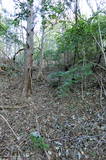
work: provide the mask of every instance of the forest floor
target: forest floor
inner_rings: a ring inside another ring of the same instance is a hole
[[[21,95],[22,89],[22,77],[18,76],[9,78],[4,75],[0,75],[0,160],[106,160],[106,121],[105,117],[106,101],[106,97],[103,93],[102,88],[98,87],[91,82],[87,82],[88,88],[82,91],[80,87],[76,87],[72,93],[71,91],[69,97],[65,98],[59,98],[56,93],[56,89],[51,88],[46,81],[40,82],[33,80],[33,96],[26,100],[22,99]],[[36,138],[35,142],[31,137],[33,134]],[[35,136],[38,135],[39,137]]]

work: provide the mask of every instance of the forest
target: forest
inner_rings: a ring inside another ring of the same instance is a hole
[[[106,160],[106,1],[104,0],[0,0],[0,160]]]

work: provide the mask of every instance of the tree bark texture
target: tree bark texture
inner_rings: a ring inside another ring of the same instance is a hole
[[[25,54],[24,52],[25,56],[25,63],[24,78],[23,93],[22,92],[23,96],[25,96],[26,97],[31,95],[32,93],[32,72],[33,56],[32,58],[33,54],[33,47],[34,41],[33,43],[34,39],[34,20],[33,7],[33,3],[29,3],[28,0],[27,0],[28,6],[28,13],[27,20],[27,24],[26,33],[27,31],[26,39],[26,43]]]

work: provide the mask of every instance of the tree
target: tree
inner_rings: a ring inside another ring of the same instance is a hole
[[[98,31],[99,35],[98,36],[99,38],[97,38],[93,36],[97,45],[100,49],[103,55],[105,64],[106,66],[106,55],[103,44],[102,32],[101,27],[99,15],[101,12],[102,14],[106,12],[105,11],[104,8],[103,8],[102,9],[100,4],[102,3],[99,4],[96,0],[95,1],[96,6],[97,10],[96,14],[89,0],[86,0],[88,5],[89,6],[91,10],[93,15],[98,19],[96,19],[97,21]],[[103,7],[104,7],[105,3],[106,2],[102,2],[103,3],[102,7]],[[104,34],[103,37],[105,37]],[[97,40],[99,39],[99,41]],[[100,56],[101,58],[101,55]]]
[[[32,93],[32,69],[33,57],[32,59],[33,53],[33,49],[34,49],[33,45],[34,37],[33,39],[34,33],[34,17],[35,19],[33,8],[33,0],[27,0],[27,5],[26,3],[27,8],[26,12],[27,11],[26,19],[27,23],[26,33],[27,32],[26,36],[26,40],[25,55],[25,66],[24,77],[23,92],[22,91],[23,96],[26,96],[24,97],[31,95]]]
[[[76,0],[75,3],[75,23],[77,27],[78,19],[78,0]],[[78,54],[78,40],[76,39],[75,54],[74,57],[74,63],[75,65],[76,58]]]
[[[38,80],[43,80],[44,79],[43,74],[43,65],[44,51],[44,44],[45,34],[46,24],[45,11],[46,7],[45,9],[46,1],[47,0],[42,0],[41,3],[41,18],[42,18],[41,22],[42,20],[41,25],[42,25],[41,28],[41,39],[40,54],[40,60],[39,71],[37,77]]]

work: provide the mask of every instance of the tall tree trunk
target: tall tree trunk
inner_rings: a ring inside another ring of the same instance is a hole
[[[41,28],[42,26],[41,31],[42,31],[41,36],[41,45],[40,56],[40,60],[39,71],[37,77],[38,80],[43,80],[44,79],[43,70],[43,65],[44,51],[44,45],[45,35],[45,31],[46,27],[45,26],[46,22],[45,15],[45,4],[46,0],[42,0],[41,3],[41,8],[42,6],[41,12],[42,24]]]
[[[45,32],[45,28],[42,24],[42,29],[41,42],[40,56],[40,61],[39,70],[37,78],[39,80],[43,80],[44,79],[43,70],[43,65],[44,51],[44,40]]]
[[[26,97],[31,95],[32,93],[32,71],[33,57],[32,59],[33,53],[33,46],[34,42],[33,44],[34,38],[33,39],[34,33],[34,21],[33,6],[33,0],[32,3],[28,0],[27,1],[28,9],[27,24],[26,32],[27,32],[26,40],[26,44],[25,53],[24,52],[25,56],[25,65],[24,78],[23,93],[22,91],[23,96],[25,96]]]
[[[77,27],[78,21],[78,0],[76,0],[75,5],[75,23]],[[73,66],[76,62],[76,60],[78,53],[78,40],[76,39],[75,52]]]

